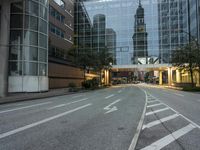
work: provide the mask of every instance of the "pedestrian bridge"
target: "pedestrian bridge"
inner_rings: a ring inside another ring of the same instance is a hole
[[[129,65],[114,65],[112,66],[112,70],[124,70],[122,71],[129,70],[134,70],[149,71],[156,71],[169,70],[167,69],[172,67],[172,64],[141,64],[143,65],[137,64],[131,64]]]

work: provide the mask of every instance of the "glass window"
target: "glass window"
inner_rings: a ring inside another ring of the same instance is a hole
[[[38,30],[38,18],[33,16],[30,16],[26,15],[25,18],[25,29],[37,30],[36,31]]]
[[[36,32],[30,31],[26,31],[25,29],[24,34],[24,44],[27,45],[33,45],[37,46],[38,44],[38,33]]]
[[[64,32],[61,32],[61,37],[64,38]]]
[[[23,15],[19,14],[11,14],[10,27],[11,28],[23,28]]]
[[[61,16],[60,13],[56,11],[56,18],[59,22],[61,20]]]
[[[11,6],[11,13],[23,13],[23,2],[14,2],[16,3],[12,3]]]
[[[32,63],[26,62],[25,61],[23,67],[24,75],[30,75],[37,76],[38,74],[38,65],[39,64],[35,63],[30,62]]]
[[[15,76],[20,75],[22,75],[22,63],[20,62],[9,62],[9,75]]]
[[[40,22],[39,27],[40,25],[39,31],[43,33],[47,34],[47,22],[43,21],[45,20],[40,19]]]
[[[22,30],[11,30],[10,33],[10,44],[13,45],[17,45],[22,44]]]
[[[47,48],[47,36],[42,34],[40,34],[39,37],[39,46],[42,47]]]
[[[39,64],[39,75],[42,76],[46,76],[47,74],[47,65],[45,64]]]
[[[51,32],[55,34],[55,30],[56,30],[54,25],[50,24],[49,26],[51,27],[49,27]]]
[[[65,4],[63,0],[54,0],[54,2],[56,2],[61,8],[65,8]]]
[[[39,11],[39,4],[38,3],[31,0],[26,0],[26,10],[25,8],[26,13],[29,13],[27,14],[38,16],[38,11],[39,13],[38,9]]]
[[[37,61],[38,61],[38,48],[34,47],[30,47],[26,46],[24,47],[23,58],[24,60]]]
[[[47,19],[47,8],[43,7],[45,6],[40,5],[40,17],[46,19]]]
[[[14,46],[10,46],[9,59],[10,60],[22,60],[22,46],[18,45]]]
[[[61,22],[64,23],[65,17],[61,15]]]
[[[47,50],[45,49],[39,49],[39,61],[42,62],[47,62]]]
[[[56,34],[57,36],[61,36],[61,32],[60,29],[56,28]]]
[[[51,16],[55,17],[56,16],[56,12],[54,8],[50,6],[50,12]]]
[[[40,2],[46,6],[48,1],[49,0],[40,0]]]

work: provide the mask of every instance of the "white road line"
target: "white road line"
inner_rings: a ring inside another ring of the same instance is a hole
[[[123,90],[119,90],[118,93],[121,93],[122,91]]]
[[[85,95],[78,95],[76,96],[71,97],[73,98],[78,98],[83,96]]]
[[[200,126],[199,125],[188,118],[181,114],[171,107],[169,105],[165,104],[165,105],[171,109],[173,111],[178,114],[180,115],[178,116],[180,116],[192,124],[196,127],[200,129]]]
[[[142,115],[141,116],[141,117],[136,130],[135,133],[135,134],[130,145],[128,150],[135,150],[136,145],[141,131],[145,116],[147,103],[147,92],[141,88],[139,87],[137,87],[145,93],[145,104]]]
[[[173,93],[178,96],[184,97],[184,95],[183,94]]]
[[[196,127],[191,124],[187,125],[187,126],[180,129],[174,132],[173,133],[166,136],[157,141],[146,147],[140,150],[159,150],[163,148],[173,142],[177,139],[186,134],[195,128]]]
[[[51,103],[53,102],[43,102],[45,103],[41,103],[27,106],[15,108],[13,109],[11,109],[0,111],[0,114],[14,111],[25,109],[34,107],[39,106],[46,105]]]
[[[180,116],[192,124],[196,127],[200,129],[200,125],[199,125],[191,120],[185,116],[181,114],[174,109],[168,105],[164,103],[164,105],[166,105],[168,107],[177,114],[179,114],[179,116]],[[156,96],[155,98],[157,99]]]
[[[147,101],[147,103],[159,102],[157,101],[159,100],[154,100],[150,101]]]
[[[146,128],[150,128],[154,126],[158,125],[164,122],[174,119],[180,115],[177,114],[173,114],[175,115],[171,115],[167,117],[163,118],[162,119],[151,122],[145,125],[143,125],[142,129],[144,130]]]
[[[157,106],[163,105],[163,103],[157,103],[159,104],[148,105],[147,108],[149,108]]]
[[[171,109],[167,107],[165,108],[153,111],[146,113],[146,117],[147,116],[160,112]]]
[[[114,94],[110,95],[104,98],[107,99],[108,99],[114,96]]]
[[[59,104],[61,105],[52,106],[54,107],[47,108],[47,110],[50,110],[62,107],[66,106],[66,104]]]
[[[5,133],[0,134],[0,139],[4,138],[17,133],[28,129],[39,125],[50,121],[61,117],[67,115],[71,113],[82,109],[92,105],[91,103],[84,105],[71,110],[67,111],[63,113],[61,113],[57,115],[50,117],[34,123],[28,125],[12,130]]]
[[[57,105],[49,108],[46,109],[49,110],[50,110],[62,107],[72,104],[83,101],[88,100],[88,98],[84,98],[86,99],[83,99],[71,102],[64,104]]]

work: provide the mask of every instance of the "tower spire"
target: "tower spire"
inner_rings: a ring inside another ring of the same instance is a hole
[[[139,0],[139,6],[141,6],[141,0]]]

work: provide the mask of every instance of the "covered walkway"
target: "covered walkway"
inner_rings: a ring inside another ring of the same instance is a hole
[[[188,72],[188,71],[183,70],[181,71],[175,67],[172,66],[172,64],[152,64],[140,65],[136,65],[132,64],[134,65],[113,65],[112,67],[112,71],[117,71],[115,72],[122,71],[145,71],[147,72],[152,71],[156,71],[158,72],[159,80],[159,85],[163,85],[163,74],[164,72],[167,73],[167,83],[170,87],[171,86],[178,83],[191,83],[191,78],[189,73]],[[199,73],[196,71],[194,71],[194,81],[196,84],[196,86],[200,86],[199,79]]]

